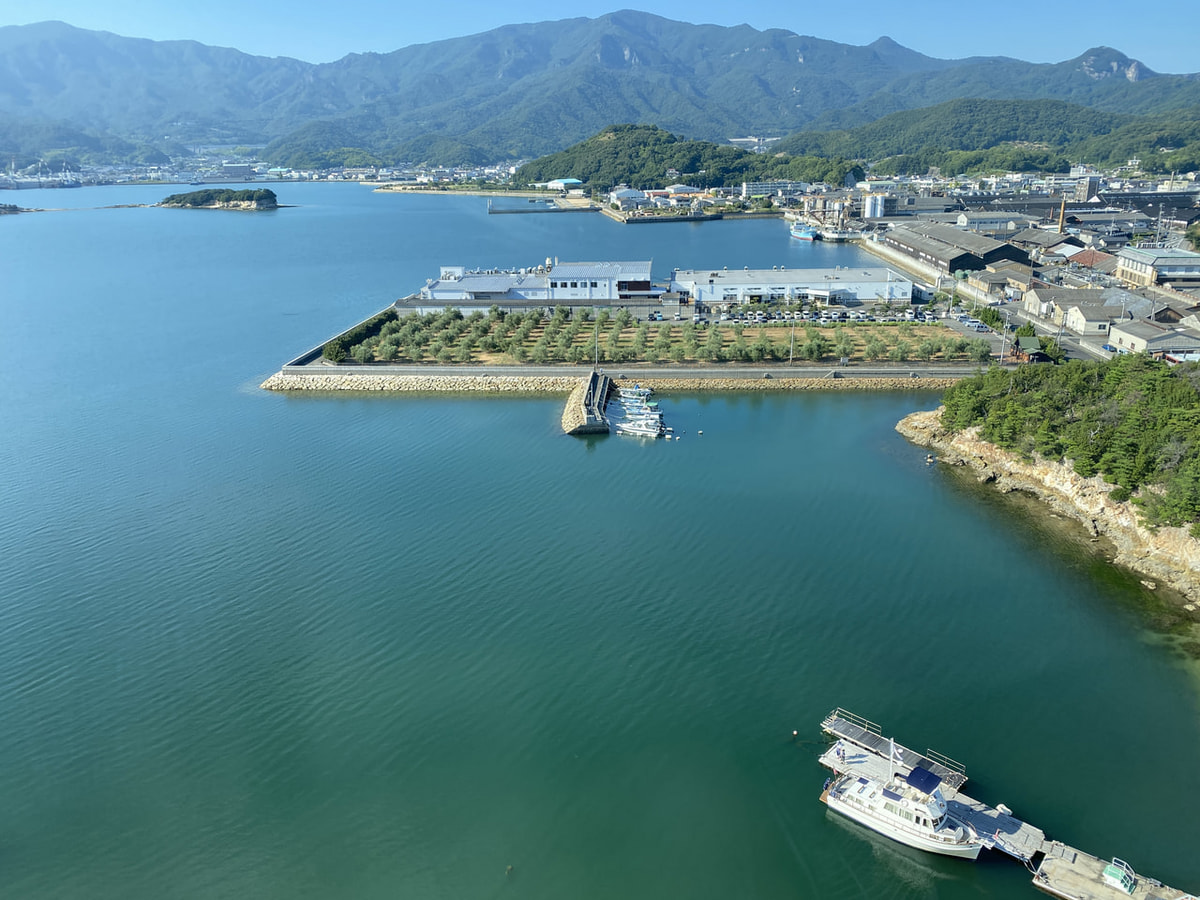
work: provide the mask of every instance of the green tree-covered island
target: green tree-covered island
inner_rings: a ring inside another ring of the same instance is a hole
[[[200,208],[262,210],[277,209],[278,205],[275,193],[268,189],[250,189],[242,190],[220,189],[205,189],[166,197],[159,205],[172,208]]]

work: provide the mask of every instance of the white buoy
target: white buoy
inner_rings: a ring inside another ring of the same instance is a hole
[[[698,430],[697,434],[700,435],[704,434],[703,430]]]

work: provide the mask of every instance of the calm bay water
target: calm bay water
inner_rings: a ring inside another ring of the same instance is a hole
[[[379,195],[357,185],[280,185],[281,211],[259,215],[94,207],[157,201],[173,187],[22,192],[5,201],[69,210],[1,218],[0,495],[0,895],[26,898],[297,897],[1035,897],[1026,871],[991,853],[974,865],[911,852],[829,816],[819,801],[818,720],[838,704],[881,722],[902,741],[964,760],[977,797],[1006,804],[1054,837],[1195,891],[1200,704],[1193,675],[1143,636],[1137,580],[1099,565],[1072,540],[1001,498],[925,461],[892,427],[908,411],[936,406],[934,395],[669,396],[664,403],[681,442],[561,437],[559,398],[286,397],[256,389],[282,361],[420,285],[442,265],[526,266],[544,259],[652,259],[658,279],[677,266],[827,266],[868,262],[856,249],[791,242],[779,221],[628,228],[585,214],[486,217],[483,199]]]

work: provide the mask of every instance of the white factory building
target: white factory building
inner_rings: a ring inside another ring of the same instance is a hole
[[[913,282],[889,268],[838,267],[833,269],[765,269],[677,270],[673,272],[669,289],[687,297],[701,308],[716,308],[755,303],[790,303],[812,300],[825,304],[838,303],[912,302]]]
[[[652,295],[650,275],[652,261],[612,262],[563,262],[547,259],[545,264],[527,268],[509,269],[472,269],[461,266],[442,266],[438,279],[430,279],[416,294],[395,303],[401,312],[439,312],[448,306],[458,308],[466,315],[476,311],[487,311],[493,304],[506,311],[562,306],[583,308],[602,307],[639,307],[649,302]]]

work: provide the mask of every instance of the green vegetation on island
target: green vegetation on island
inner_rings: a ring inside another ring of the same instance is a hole
[[[390,308],[324,345],[323,357],[336,363],[351,360],[359,365],[441,363],[507,364],[520,363],[546,364],[627,363],[752,363],[783,362],[890,361],[987,362],[992,351],[986,339],[969,339],[945,330],[942,326],[913,323],[860,323],[826,326],[778,321],[763,324],[670,322],[637,322],[626,309],[614,314],[604,309],[595,318],[585,309],[573,315],[561,305],[548,317],[535,313],[506,313],[494,306],[487,315],[477,311],[466,317],[458,310],[399,317]]]
[[[1149,527],[1190,525],[1193,536],[1200,535],[1200,364],[1169,365],[1140,354],[1125,354],[1104,362],[1071,361],[1059,366],[1024,366],[1014,370],[992,369],[958,383],[945,393],[943,425],[954,432],[978,425],[982,439],[1030,459],[1035,453],[1049,461],[1068,461],[1081,477],[1100,475],[1115,486],[1110,495],[1115,500],[1134,499]]]
[[[828,183],[839,187],[849,174],[856,180],[864,177],[862,167],[839,157],[831,158],[752,153],[731,146],[680,138],[654,125],[611,125],[598,134],[563,151],[539,158],[520,167],[512,178],[517,185],[548,181],[559,178],[577,178],[594,191],[608,191],[620,183],[639,189],[661,188],[671,183],[682,182],[701,188],[734,186],[744,181],[784,180]]]
[[[273,209],[277,207],[277,199],[275,193],[268,189],[248,189],[242,190],[220,189],[205,189],[187,193],[170,195],[163,200],[160,205],[168,207],[187,208],[208,208],[234,204],[241,206],[249,206],[255,209]]]

